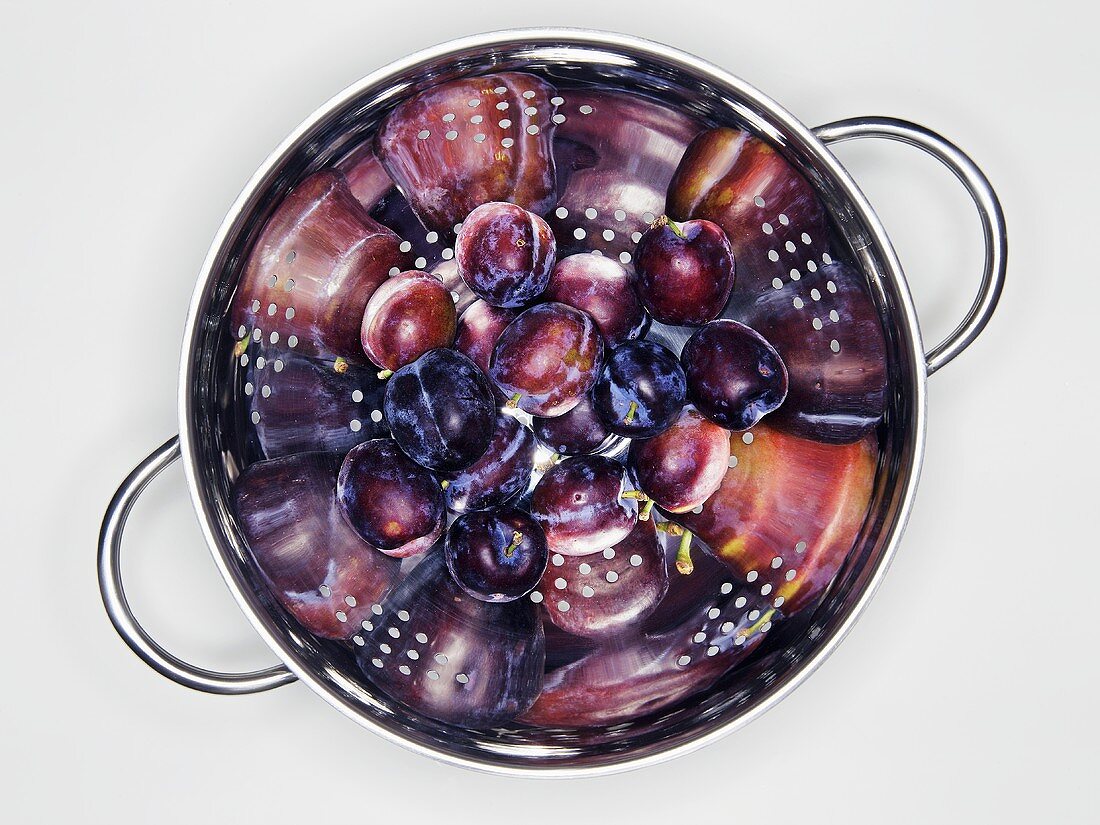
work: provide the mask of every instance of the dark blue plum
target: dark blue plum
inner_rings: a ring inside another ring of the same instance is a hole
[[[707,324],[694,333],[683,349],[681,360],[687,379],[689,397],[702,414],[720,426],[735,431],[748,429],[783,403],[788,391],[788,378],[786,366],[776,349],[755,330],[736,321],[721,319]]]
[[[491,510],[471,512],[459,517],[449,528],[444,547],[447,568],[460,587],[476,599],[487,602],[510,602],[522,597],[535,588],[547,567],[549,554],[545,535],[540,525],[526,512],[513,508],[500,508]]]
[[[537,607],[528,598],[506,603],[488,603],[473,598],[454,582],[447,570],[442,553],[435,552],[418,565],[381,604],[381,614],[364,622],[359,662],[366,676],[389,697],[425,716],[464,728],[485,729],[505,723],[529,708],[541,691],[545,660],[545,635]]]
[[[344,459],[337,478],[336,497],[341,510],[348,523],[366,541],[390,556],[405,557],[421,553],[429,549],[441,536],[445,521],[445,510],[441,486],[432,474],[411,460],[389,439],[373,439],[352,449]],[[286,490],[286,495],[292,495],[294,490]]]
[[[503,504],[526,490],[531,480],[535,456],[536,444],[533,434],[512,415],[497,413],[494,433],[484,454],[469,467],[452,476],[444,490],[448,509],[459,514],[471,510],[480,510]]]
[[[612,351],[593,389],[592,396],[596,410],[607,429],[617,434],[635,438],[650,438],[666,430],[678,416],[686,398],[687,383],[684,371],[674,354],[665,347],[650,341],[627,342]]]
[[[388,380],[384,398],[384,413],[394,439],[410,458],[423,466],[436,471],[455,471],[467,468],[484,455],[494,431],[496,413],[492,387],[485,375],[469,358],[454,350],[436,348],[395,372]]]

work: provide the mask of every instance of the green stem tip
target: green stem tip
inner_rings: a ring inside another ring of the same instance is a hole
[[[694,568],[693,562],[691,558],[691,549],[692,533],[687,530],[683,530],[680,540],[675,562],[676,568],[679,573],[683,575],[689,575],[693,572]]]
[[[638,408],[638,405],[636,401],[631,401],[624,419],[624,423],[628,424],[632,423]]]
[[[651,516],[651,512],[655,504],[654,500],[648,498],[643,505],[638,515],[639,521],[649,521]]]
[[[339,355],[335,360],[333,364],[333,371],[338,374],[343,374],[347,372],[349,365],[346,359]]]
[[[515,550],[519,547],[523,540],[523,534],[519,531],[513,531],[512,541],[509,547],[505,549],[504,553],[506,557],[511,558]]]
[[[508,400],[505,405],[507,408],[514,409],[518,407],[521,397],[521,393],[514,393]]]
[[[377,373],[377,378],[380,380],[385,380],[393,375],[393,371],[388,369],[384,369]]]

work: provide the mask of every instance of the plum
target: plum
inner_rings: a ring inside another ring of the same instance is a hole
[[[541,477],[532,494],[530,512],[544,529],[551,553],[573,556],[587,555],[612,547],[628,535],[638,520],[638,498],[627,496],[625,470],[618,462],[603,456],[578,456],[566,460],[554,466]]]
[[[694,333],[682,350],[681,359],[687,380],[688,396],[701,413],[722,427],[733,430],[746,430],[753,426],[765,415],[779,408],[788,394],[788,373],[783,360],[773,346],[754,329],[733,320],[721,319],[707,324]]]
[[[552,417],[564,414],[577,405],[594,384],[602,364],[604,344],[592,318],[585,313],[560,303],[547,303],[538,305],[522,313],[501,333],[494,347],[489,374],[509,400],[508,404],[535,416]]]
[[[664,552],[658,541],[653,521],[639,522],[628,535],[613,547],[605,548],[603,552],[577,557],[554,554],[533,599],[544,604],[546,614],[554,625],[571,634],[591,638],[603,638],[628,632],[653,612],[668,591],[669,579]]]
[[[455,350],[434,349],[395,372],[388,380],[384,398],[384,414],[394,439],[409,457],[429,469],[448,472],[466,469],[485,453],[494,432],[496,413],[491,385],[479,368],[468,358]]]
[[[471,510],[479,510],[504,504],[527,490],[533,473],[536,445],[534,435],[513,416],[497,412],[494,431],[485,453],[469,467],[452,475],[444,492],[447,505],[452,512],[461,513]]]
[[[533,418],[532,427],[537,438],[543,445],[557,453],[565,456],[590,454],[598,450],[611,436],[595,409],[590,394],[583,397],[568,413],[552,418]]]
[[[674,354],[663,346],[651,341],[630,341],[612,350],[592,390],[593,404],[605,427],[615,434],[636,438],[650,438],[664,431],[678,415],[686,398],[687,384],[684,372]]]
[[[553,271],[544,295],[545,300],[566,304],[585,312],[593,318],[607,345],[614,347],[626,342],[644,337],[650,326],[650,317],[636,294],[632,275],[616,261],[606,256],[589,253],[579,253],[560,260]]]
[[[401,102],[386,118],[375,137],[375,152],[426,228],[446,235],[480,204],[495,201],[512,203],[541,215],[552,207],[556,194],[556,172],[552,149],[555,124],[554,90],[547,82],[528,74],[509,72],[460,79],[439,84]]]
[[[734,293],[753,296],[770,289],[775,278],[785,279],[791,270],[802,271],[810,259],[828,251],[824,207],[810,183],[769,144],[741,130],[721,126],[699,134],[688,147],[668,188],[667,209],[670,217],[706,219],[720,225],[730,240],[739,269]]]
[[[395,442],[389,439],[374,439],[354,447],[345,457],[340,467],[336,487],[336,499],[345,518],[359,536],[388,555],[400,558],[421,554],[433,546],[442,534],[445,523],[445,508],[440,484],[430,473],[403,454]]]
[[[725,232],[715,223],[705,220],[691,220],[679,224],[662,215],[642,236],[635,251],[634,264],[638,277],[638,292],[642,301],[656,320],[669,325],[700,325],[717,317],[724,308],[734,284],[735,270],[734,255]]]
[[[390,594],[373,617],[364,623],[359,659],[364,674],[390,698],[427,717],[464,728],[485,729],[501,725],[528,709],[541,690],[545,657],[545,636],[537,608],[527,598],[507,603],[488,603],[473,598],[454,582],[446,568],[442,552],[429,554]]]
[[[287,195],[263,228],[251,252],[230,307],[231,325],[242,344],[249,338],[284,344],[302,354],[313,356],[338,356],[353,362],[365,362],[360,339],[360,327],[368,299],[392,271],[408,268],[408,257],[400,251],[401,238],[374,220],[351,194],[341,173],[327,170],[308,177]]]
[[[474,294],[494,306],[514,309],[530,303],[545,291],[555,264],[555,238],[550,228],[542,218],[513,204],[492,202],[483,204],[472,211],[462,224],[456,240],[455,258],[460,276]]]
[[[630,447],[628,463],[634,478],[642,491],[661,508],[671,513],[683,513],[702,505],[720,486],[725,476],[730,458],[729,433],[709,420],[693,407],[687,406],[669,428],[654,438],[633,441]]]
[[[393,276],[380,285],[368,301],[361,325],[361,341],[364,351],[371,361],[384,371],[379,377],[384,377],[418,358],[430,350],[451,345],[454,341],[457,323],[455,304],[449,292],[438,279],[424,272],[406,271]]]
[[[358,536],[342,517],[333,494],[340,457],[323,453],[305,453],[256,463],[245,470],[236,480],[233,492],[237,517],[255,563],[277,600],[306,630],[323,638],[349,638],[398,578],[400,562],[379,552]]]
[[[453,522],[447,533],[444,550],[447,568],[456,583],[471,596],[484,602],[510,602],[527,595],[537,586],[547,566],[549,555],[543,530],[530,514],[515,508],[506,507],[466,513]]]

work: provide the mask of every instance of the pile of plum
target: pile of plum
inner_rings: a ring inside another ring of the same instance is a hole
[[[793,215],[822,237],[820,205],[805,181],[762,142],[730,128],[702,129],[641,98],[592,92],[564,121],[564,100],[543,80],[515,73],[443,84],[401,104],[351,171],[317,173],[294,190],[268,224],[248,265],[234,312],[250,420],[265,454],[242,471],[235,488],[238,520],[270,591],[310,633],[353,642],[363,673],[390,697],[433,719],[474,729],[515,722],[552,728],[608,725],[655,713],[709,687],[753,650],[776,621],[807,606],[831,581],[861,521],[875,471],[874,425],[881,419],[884,390],[881,335],[855,274],[824,256],[803,282],[766,277],[797,248]],[[585,186],[586,204],[613,185],[646,199],[628,220],[647,219],[605,253],[576,243],[586,233],[568,223],[570,188]],[[639,158],[613,157],[615,141],[593,141],[578,120],[607,110],[607,128],[630,119]],[[434,270],[386,225],[412,222],[452,242]],[[379,409],[345,424],[365,392],[347,393],[348,378],[376,393]],[[487,155],[481,105],[493,101],[501,137]],[[466,112],[473,139],[459,147],[456,112]],[[799,314],[810,299],[822,305],[812,324]],[[843,314],[854,339],[826,329]],[[612,162],[639,176],[607,178]],[[781,218],[761,223],[765,197]],[[644,157],[649,144],[661,145],[659,163]],[[395,182],[405,198],[377,197]],[[520,110],[542,125],[511,121]]]

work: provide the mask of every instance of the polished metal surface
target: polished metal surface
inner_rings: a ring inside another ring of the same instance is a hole
[[[1007,266],[1007,233],[1003,211],[990,182],[972,160],[950,141],[920,125],[895,118],[877,117],[863,117],[842,120],[816,127],[813,132],[827,145],[862,138],[879,138],[897,141],[916,147],[938,160],[958,178],[972,198],[979,214],[984,240],[984,267],[978,293],[965,318],[947,338],[926,352],[927,370],[929,376],[952,360],[972,343],[985,327],[995,310],[1003,288]]]
[[[119,487],[108,508],[101,529],[97,564],[101,596],[108,615],[115,629],[137,655],[157,672],[184,686],[216,694],[245,694],[265,691],[295,680],[295,676],[282,665],[247,673],[223,673],[202,668],[183,661],[163,648],[139,624],[128,603],[121,576],[121,548],[123,531],[130,513],[137,499],[152,480],[180,457],[179,438],[174,436],[159,447],[136,467]]]
[[[859,121],[860,125],[830,124],[818,136],[765,95],[713,65],[668,47],[622,35],[576,30],[535,29],[488,34],[459,40],[413,55],[363,79],[322,106],[265,161],[230,210],[203,266],[186,323],[180,384],[180,445],[190,493],[215,560],[248,619],[294,674],[345,715],[387,739],[449,763],[500,773],[541,776],[592,775],[655,763],[723,737],[771,708],[808,677],[839,643],[870,600],[896,549],[913,501],[924,446],[926,375],[959,353],[981,330],[995,305],[1004,275],[1004,221],[989,185],[968,159],[937,135],[894,121]],[[524,727],[480,733],[426,722],[359,680],[351,654],[344,647],[305,635],[264,599],[231,506],[231,485],[239,468],[223,431],[225,359],[217,357],[226,343],[225,312],[252,240],[276,204],[301,178],[343,157],[400,99],[427,86],[462,75],[516,68],[587,82],[617,84],[650,94],[710,122],[737,122],[767,139],[814,184],[853,262],[863,270],[886,331],[891,392],[886,423],[880,435],[880,459],[870,515],[829,596],[814,614],[810,628],[743,690],[711,693],[672,715],[624,730],[557,735]],[[987,230],[987,266],[981,296],[959,330],[925,359],[915,312],[899,263],[879,221],[846,170],[825,147],[825,141],[876,135],[914,143],[949,164],[975,197]],[[224,679],[195,678],[195,671],[157,647],[132,620],[117,580],[117,546],[125,516],[141,488],[174,457],[171,442],[140,466],[116,496],[104,528],[104,598],[120,631],[140,656],[161,672],[198,689],[227,692]],[[268,688],[294,678],[286,671],[265,671]]]

